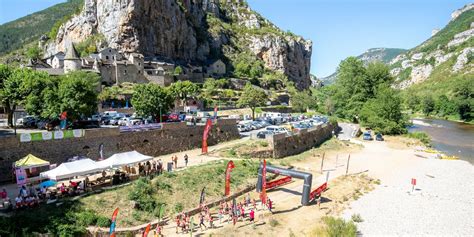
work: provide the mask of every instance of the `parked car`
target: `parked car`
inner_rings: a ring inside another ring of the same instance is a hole
[[[271,132],[275,134],[280,133],[284,133],[288,131],[285,128],[277,126],[268,126],[267,128],[266,126],[266,131],[267,131]]]
[[[237,128],[239,132],[247,132],[248,130],[248,129],[245,125],[241,124],[237,124]]]
[[[100,124],[99,121],[93,120],[82,120],[74,122],[73,121],[71,128],[74,129],[85,129],[96,128],[100,128]]]
[[[258,136],[256,137],[260,139],[264,139],[267,137],[265,136],[272,135],[273,135],[273,132],[269,131],[261,131],[259,132],[258,132],[256,136]]]
[[[364,132],[363,135],[363,140],[365,140],[369,141],[373,140],[372,136],[370,132]]]
[[[134,117],[136,118],[131,118],[130,121],[131,124],[134,125],[138,125],[143,123],[143,119],[139,117]]]
[[[102,116],[100,122],[100,124],[107,125],[109,125],[111,120],[112,120],[112,116],[106,115],[104,116]]]
[[[29,127],[35,126],[36,120],[37,120],[36,117],[32,116],[26,116],[21,118],[20,118],[16,120],[16,126],[20,126]]]
[[[123,117],[125,118],[121,118],[118,122],[118,125],[121,126],[127,126],[131,125],[130,120],[132,120],[128,117]]]
[[[376,136],[375,140],[376,138],[376,141],[384,141],[384,139],[381,133],[377,133]]]
[[[116,116],[112,118],[109,120],[109,125],[119,125],[119,123],[120,119],[124,118],[120,116]]]

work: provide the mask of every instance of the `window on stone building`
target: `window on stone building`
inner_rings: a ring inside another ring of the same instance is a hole
[[[124,70],[124,73],[127,74],[127,70]]]
[[[109,58],[109,56],[106,56],[106,60],[110,59]]]

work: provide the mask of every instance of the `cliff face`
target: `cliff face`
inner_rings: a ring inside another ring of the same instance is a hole
[[[283,32],[249,8],[244,0],[94,0],[85,0],[84,8],[82,12],[61,26],[55,40],[47,46],[47,54],[63,51],[65,43],[69,41],[76,43],[83,42],[93,35],[102,35],[105,42],[102,46],[109,46],[125,52],[137,52],[147,56],[156,56],[167,59],[197,64],[202,64],[208,59],[221,59],[232,65],[233,54],[244,51],[251,51],[258,59],[263,61],[267,69],[284,72],[300,89],[310,87],[310,63],[312,43],[294,35]],[[218,28],[224,25],[229,27],[224,29]]]

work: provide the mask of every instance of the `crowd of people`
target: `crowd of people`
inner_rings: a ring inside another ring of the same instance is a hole
[[[197,215],[199,224],[195,226],[201,230],[211,229],[215,228],[215,221],[218,221],[221,225],[224,221],[228,224],[232,222],[234,226],[239,222],[249,221],[251,224],[255,224],[255,213],[258,209],[257,206],[257,202],[255,199],[251,199],[249,193],[241,202],[235,203],[226,202],[222,201],[219,206],[215,217],[207,206],[201,206],[200,211]],[[176,233],[190,233],[192,226],[190,216],[186,213],[180,213],[175,217],[176,229]],[[263,209],[267,209],[272,213],[273,202],[269,197],[265,204],[261,203]]]

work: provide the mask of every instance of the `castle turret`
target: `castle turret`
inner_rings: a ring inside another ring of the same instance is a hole
[[[76,71],[81,69],[82,68],[81,63],[81,61],[75,48],[72,42],[69,42],[66,47],[66,54],[64,60],[64,72],[67,73],[71,71]]]

